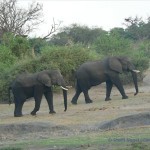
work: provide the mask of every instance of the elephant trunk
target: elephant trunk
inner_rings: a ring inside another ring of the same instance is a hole
[[[63,91],[64,103],[65,110],[64,111],[68,110],[67,109],[67,90],[62,89],[64,90]]]
[[[132,71],[131,72],[133,80],[133,81],[135,88],[136,91],[134,95],[137,95],[139,91],[138,90],[137,75],[137,71],[136,73],[134,70]]]
[[[68,88],[66,87],[65,82],[66,81],[62,80],[61,84],[60,88],[61,87],[63,91],[64,105],[65,110],[64,111],[68,110],[67,109],[67,92]]]

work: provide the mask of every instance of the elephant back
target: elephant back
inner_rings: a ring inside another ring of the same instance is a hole
[[[15,87],[20,86],[26,87],[30,87],[36,84],[36,80],[35,76],[37,75],[34,74],[25,73],[20,75],[16,78],[16,79],[14,83],[15,85]]]

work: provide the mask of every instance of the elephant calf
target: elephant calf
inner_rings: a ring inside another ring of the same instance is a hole
[[[125,71],[131,72],[136,91],[135,96],[138,92],[137,75],[137,74],[139,71],[134,69],[136,68],[134,66],[128,57],[110,57],[106,58],[102,61],[93,61],[84,63],[80,66],[76,72],[76,81],[77,79],[76,88],[76,92],[73,98],[72,99],[72,104],[77,104],[77,101],[80,94],[82,91],[84,94],[86,104],[87,103],[91,103],[92,101],[89,96],[88,91],[92,86],[95,86],[100,84],[104,82],[106,82],[106,97],[105,99],[106,101],[111,100],[110,96],[113,85],[115,85],[118,89],[122,96],[122,99],[127,99],[128,97],[125,93],[124,89],[119,77],[119,74]]]
[[[66,112],[67,108],[67,90],[64,79],[59,70],[45,70],[40,72],[32,74],[25,73],[18,76],[15,80],[11,86],[12,92],[14,96],[14,100],[15,106],[14,115],[15,117],[19,117],[22,116],[22,108],[25,101],[29,98],[34,97],[35,101],[35,107],[31,113],[32,115],[36,115],[36,112],[39,110],[42,97],[44,93],[44,95],[48,103],[50,113],[55,113],[53,106],[53,96],[52,85],[56,85],[61,86],[62,90],[63,88],[63,93],[65,110]]]

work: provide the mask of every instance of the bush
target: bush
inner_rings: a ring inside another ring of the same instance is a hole
[[[64,77],[68,84],[74,84],[74,73],[78,66],[84,62],[90,60],[98,59],[98,55],[97,55],[89,50],[90,49],[86,49],[80,46],[76,46],[72,47],[53,47],[53,49],[49,48],[43,50],[42,55],[33,59],[29,58],[27,58],[23,61],[18,62],[17,64],[9,69],[5,70],[0,76],[0,99],[1,101],[5,101],[8,100],[8,88],[13,80],[15,79],[18,74],[25,72],[30,72],[32,73],[47,69],[60,69]]]
[[[10,49],[12,54],[17,57],[20,58],[22,58],[27,55],[27,56],[31,56],[32,53],[31,52],[30,44],[28,39],[22,36],[16,36],[11,33],[7,33],[3,35],[2,40],[2,45],[6,46]]]
[[[131,41],[122,37],[118,35],[114,35],[110,34],[111,35],[107,34],[104,34],[97,38],[97,41],[96,39],[93,46],[97,53],[105,55],[113,56],[115,55],[119,55],[123,53],[124,54],[130,47],[130,45]]]
[[[9,67],[17,61],[17,58],[13,55],[11,51],[8,47],[1,45],[0,46],[0,69],[2,74],[3,70],[4,70]]]
[[[99,37],[95,42],[93,46],[93,47],[96,51],[97,52],[105,57],[108,56],[118,56],[116,55],[122,56],[126,56],[132,59],[132,61],[135,66],[137,70],[140,70],[140,72],[138,75],[138,80],[141,81],[143,80],[143,72],[148,69],[149,65],[150,51],[150,46],[149,41],[139,41],[135,43],[132,41],[128,39],[126,39],[117,35],[107,34],[109,35],[104,35]],[[130,73],[126,73],[121,75],[121,79],[124,84],[131,83],[132,83],[132,78]]]
[[[74,81],[74,73],[77,68],[83,63],[87,61],[92,60],[100,59],[100,55],[99,55],[95,52],[83,47],[79,45],[74,45],[76,46],[68,47],[57,47],[49,48],[45,50],[43,50],[41,59],[44,60],[46,60],[46,62],[51,61],[55,63],[57,63],[58,68],[60,69],[62,73],[66,78],[66,79],[69,83],[73,83]]]
[[[15,63],[17,59],[6,46],[0,47],[0,51],[2,58],[0,62],[0,69],[2,70],[0,74],[0,100],[6,101],[8,98],[8,88],[11,82],[15,79],[18,74],[25,72],[30,72],[32,73],[47,69],[60,69],[62,74],[69,85],[74,85],[74,79],[75,79],[74,75],[77,68],[83,63],[90,60],[100,60],[104,58],[107,54],[110,55],[110,53],[104,52],[106,53],[99,54],[92,49],[92,50],[86,48],[82,45],[77,44],[79,45],[67,46],[50,46],[46,45],[41,48],[41,55],[34,58],[27,57],[27,56],[22,59],[17,63],[13,66],[11,65]],[[143,71],[145,71],[149,66],[149,59],[148,50],[144,48],[144,44],[135,44],[139,46],[137,47],[136,48],[133,42],[129,49],[125,51],[121,51],[121,49],[117,49],[117,53],[114,51],[112,51],[112,55],[125,55],[131,58],[137,69],[141,71],[139,75],[139,80],[142,80],[143,76]],[[132,78],[130,74],[123,74],[121,76],[123,83],[128,83],[132,82]],[[132,49],[132,54],[131,52]]]

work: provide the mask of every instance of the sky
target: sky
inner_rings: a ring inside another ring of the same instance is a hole
[[[50,31],[50,28],[53,22],[53,17],[56,23],[57,23],[61,21],[62,22],[60,27],[67,26],[72,25],[70,24],[76,23],[81,25],[85,25],[92,28],[93,27],[98,27],[108,31],[109,30],[115,27],[126,27],[123,25],[125,17],[126,18],[139,16],[137,17],[142,17],[145,22],[150,15],[150,1],[148,0],[18,0],[18,5],[21,7],[26,7],[33,2],[38,2],[43,5],[43,18],[44,22],[40,25],[39,25],[38,29],[31,33],[30,35],[36,37],[40,36],[41,37],[45,35]]]

